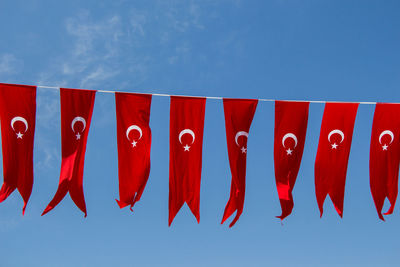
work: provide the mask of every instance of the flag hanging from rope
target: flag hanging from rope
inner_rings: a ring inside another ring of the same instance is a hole
[[[370,160],[369,164],[370,170],[370,186],[375,205],[380,219],[385,220],[382,214],[382,210],[386,197],[390,203],[390,208],[384,215],[392,214],[395,206],[398,192],[398,180],[400,156],[400,104],[390,104],[378,103],[375,109],[372,128],[370,151]]]
[[[96,91],[90,90],[79,90],[60,88],[61,117],[62,158],[59,185],[55,195],[42,214],[42,216],[54,208],[65,196],[69,192],[72,199],[79,209],[87,216],[86,206],[84,197],[83,186],[83,180],[84,164],[87,139],[89,131],[93,109]]]
[[[0,84],[0,108],[1,128],[3,163],[4,182],[0,190],[0,202],[3,202],[16,188],[20,193],[24,202],[22,213],[25,213],[26,206],[31,194],[34,180],[33,167],[33,155],[36,113],[36,87],[20,85]]]
[[[274,155],[275,177],[278,194],[282,210],[282,214],[276,217],[282,220],[286,217],[291,214],[294,205],[292,193],[296,180],[300,166],[305,142],[308,118],[309,102],[299,102],[275,101],[275,122],[274,145]]]
[[[232,177],[231,186],[230,197],[224,212],[221,224],[223,224],[236,210],[236,215],[228,227],[232,227],[236,223],[243,211],[245,194],[246,178],[246,166],[247,144],[247,140],[250,128],[256,109],[258,102],[257,100],[243,99],[223,99],[226,133],[229,160]]]
[[[323,116],[317,153],[315,163],[315,184],[316,196],[321,217],[323,213],[323,204],[328,193],[339,216],[343,217],[343,207],[346,177],[348,162],[350,151],[355,120],[359,103],[326,103]]]
[[[146,185],[150,171],[151,130],[149,125],[151,101],[152,95],[140,94],[115,93],[117,129],[118,162],[119,192],[120,198],[117,202],[120,208],[130,205],[131,210],[135,203],[139,201]]]
[[[186,202],[198,222],[200,221],[200,190],[202,162],[202,151],[204,122],[206,98],[179,97],[171,97],[170,116],[170,155],[169,178],[169,226],[182,206]]]

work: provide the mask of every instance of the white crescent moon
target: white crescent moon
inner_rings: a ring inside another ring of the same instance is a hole
[[[345,137],[344,138],[344,134],[341,130],[337,129],[334,129],[336,130],[332,130],[328,135],[328,140],[330,143],[330,137],[334,134],[339,134],[341,136],[341,140],[340,143],[342,143]]]
[[[72,120],[71,127],[74,133],[75,133],[74,127],[75,123],[79,121],[80,123],[81,121],[83,125],[83,129],[82,132],[85,130],[86,126],[86,120],[82,117],[78,116],[76,117]]]
[[[391,144],[392,143],[394,139],[394,135],[392,131],[388,130],[384,130],[384,132],[383,130],[379,137],[379,143],[382,144],[381,141],[382,137],[387,134],[388,135],[391,137],[391,140],[389,144]]]
[[[182,143],[181,139],[184,134],[189,134],[191,135],[193,140],[192,139],[192,144],[193,144],[195,140],[195,136],[194,132],[190,129],[185,129],[181,131],[179,135],[179,141],[182,145]]]
[[[235,141],[237,145],[238,146],[239,146],[238,142],[238,138],[241,136],[246,136],[244,137],[248,138],[248,132],[242,131],[238,131],[240,132],[237,132],[235,137]]]
[[[282,139],[282,144],[285,149],[285,140],[288,138],[292,138],[295,142],[294,148],[295,146],[296,148],[298,141],[296,135],[295,135],[292,133],[287,133],[287,135],[286,133]]]
[[[15,131],[14,127],[14,123],[18,121],[20,121],[24,123],[25,127],[25,133],[28,129],[28,123],[25,118],[18,116],[14,117],[11,121],[11,126],[14,131]]]
[[[141,139],[142,135],[142,131],[140,127],[136,125],[132,125],[128,127],[126,131],[126,136],[129,141],[130,141],[129,139],[129,135],[130,131],[135,130],[137,130],[138,131],[140,135],[138,139]]]

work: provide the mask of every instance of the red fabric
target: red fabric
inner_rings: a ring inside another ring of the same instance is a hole
[[[143,94],[115,93],[117,128],[118,158],[119,190],[120,200],[116,200],[121,209],[129,205],[131,210],[134,204],[139,201],[147,182],[149,176],[150,170],[151,130],[149,126],[150,111],[152,96]]]
[[[31,194],[33,183],[33,153],[35,126],[36,104],[36,86],[11,85],[7,84],[0,84],[0,108],[1,128],[3,163],[4,182],[0,190],[0,202],[4,201],[17,188],[23,199],[24,203],[22,213],[24,214],[26,206]]]
[[[72,199],[79,209],[87,215],[83,189],[83,181],[84,163],[87,139],[89,131],[94,103],[96,91],[90,90],[82,90],[68,89],[60,88],[61,112],[61,128],[62,150],[62,159],[60,176],[58,189],[55,195],[42,214],[42,216],[54,208],[65,196],[69,192]]]
[[[246,171],[247,140],[249,131],[253,118],[258,102],[258,100],[226,99],[223,100],[225,118],[225,122],[229,159],[232,178],[230,196],[229,200],[226,206],[221,224],[223,224],[236,210],[236,216],[228,227],[232,227],[237,221],[242,213],[244,204],[245,193]]]
[[[398,180],[400,156],[400,104],[386,104],[380,103],[376,105],[373,122],[370,149],[370,183],[371,191],[379,217],[380,219],[384,220],[382,213],[383,203],[387,197],[391,205],[388,211],[384,215],[392,214],[396,202],[398,191]]]
[[[199,223],[200,219],[199,206],[202,162],[202,150],[205,108],[206,98],[181,97],[177,97],[171,96],[170,119],[170,156],[169,179],[169,226],[182,206],[186,202],[189,207]]]
[[[326,103],[322,121],[318,149],[315,164],[315,183],[316,195],[321,217],[323,213],[323,204],[326,197],[329,194],[336,210],[341,217],[343,216],[343,207],[347,167],[350,151],[354,125],[355,120],[358,107],[358,103]]]
[[[294,205],[292,193],[296,180],[300,166],[305,142],[307,127],[309,106],[309,102],[299,102],[275,101],[275,123],[274,146],[274,157],[275,177],[277,189],[282,210],[282,215],[276,217],[282,220],[286,217],[291,214]]]

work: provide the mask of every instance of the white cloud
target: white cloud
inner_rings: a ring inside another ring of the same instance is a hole
[[[168,63],[172,65],[176,63],[178,59],[178,57],[176,56],[172,56],[168,58]]]
[[[147,16],[145,12],[142,12],[138,10],[134,9],[131,13],[130,23],[131,27],[131,30],[133,34],[138,34],[142,36],[144,36],[145,35],[146,19],[147,21],[146,16]]]
[[[2,55],[0,55],[0,74],[9,74],[16,73],[18,69],[22,64],[22,62],[21,61],[16,59],[16,57],[12,54],[6,53]]]
[[[118,62],[120,55],[121,40],[124,36],[120,15],[115,15],[109,16],[103,19],[93,20],[88,11],[81,11],[78,15],[65,19],[65,27],[66,37],[71,45],[59,57],[55,58],[48,64],[50,67],[39,75],[39,79],[40,83],[58,86],[71,87],[78,85],[82,87],[87,86],[96,86],[101,82],[111,78],[119,73],[115,67]]]
[[[201,24],[200,19],[201,15],[201,11],[198,5],[197,5],[192,2],[189,8],[189,12],[191,19],[191,23],[196,27],[200,29],[204,29],[205,27]]]
[[[167,23],[164,25],[171,30],[176,31],[182,33],[186,32],[192,28],[202,29],[206,28],[201,24],[201,10],[197,4],[192,2],[188,5],[183,5],[171,4],[167,6],[161,6],[161,9],[166,9],[165,14]]]
[[[118,74],[119,72],[115,70],[108,69],[106,70],[104,66],[99,66],[98,68],[94,70],[89,73],[83,78],[81,82],[80,87],[89,87],[100,82],[108,79]]]
[[[179,60],[183,61],[187,61],[190,57],[191,47],[189,43],[185,41],[186,42],[184,42],[180,44],[175,48],[175,52],[173,56],[168,57],[168,63],[172,65],[177,63]]]
[[[60,160],[60,146],[56,141],[60,134],[60,110],[59,91],[50,89],[42,89],[37,91],[37,106],[36,127],[35,142],[36,152],[39,156],[35,157],[35,167],[40,171],[47,170],[55,168]]]
[[[76,38],[73,51],[73,56],[79,57],[87,55],[92,52],[95,47],[97,41],[100,39],[104,40],[105,46],[109,46],[109,44],[113,42],[117,42],[121,34],[120,25],[120,17],[116,15],[103,21],[97,22],[90,22],[89,12],[83,12],[76,18],[70,18],[66,20],[66,32]],[[114,54],[114,51],[110,52]]]
[[[48,130],[52,130],[60,126],[60,110],[59,95],[59,91],[50,89],[46,90],[42,89],[38,91],[37,104],[37,125],[44,128],[48,131]]]
[[[94,22],[90,20],[89,12],[83,12],[77,17],[66,19],[66,30],[68,34],[74,38],[74,43],[69,60],[66,60],[62,65],[63,74],[68,75],[74,75],[86,72],[85,75],[82,79],[81,84],[91,79],[93,72],[91,68],[93,63],[106,61],[118,55],[118,42],[123,34],[121,28],[121,21],[120,17],[116,15],[99,22]],[[108,75],[107,78],[112,77]]]
[[[37,144],[38,150],[37,154],[38,152],[39,155],[35,161],[35,168],[39,171],[45,171],[54,170],[58,168],[61,161],[61,151],[59,147],[55,142],[49,140],[51,139],[47,137],[45,138],[37,138],[36,142]]]
[[[160,0],[151,5],[151,11],[147,8],[136,7],[128,11],[117,14],[111,13],[102,17],[93,17],[89,11],[85,10],[65,20],[64,28],[65,32],[65,42],[70,44],[58,57],[54,58],[47,64],[49,68],[41,74],[39,80],[50,85],[73,87],[77,86],[98,89],[95,87],[107,85],[112,79],[114,89],[128,83],[131,87],[141,84],[149,78],[149,69],[160,64],[175,64],[179,62],[186,62],[191,59],[194,45],[192,35],[193,31],[205,31],[205,23],[211,16],[209,11],[214,9],[217,4],[213,1],[198,2],[192,0],[185,2],[173,0],[167,2]],[[125,77],[122,79],[114,79],[117,77]]]

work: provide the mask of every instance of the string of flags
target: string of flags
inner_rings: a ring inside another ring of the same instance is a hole
[[[246,168],[247,142],[252,121],[259,101],[275,101],[274,161],[276,184],[282,212],[278,217],[282,220],[291,214],[294,206],[293,191],[300,166],[306,137],[309,107],[309,103],[325,103],[315,164],[315,189],[318,206],[322,217],[324,200],[329,195],[338,214],[342,217],[347,167],[351,147],[354,124],[359,104],[375,104],[370,149],[370,187],[379,218],[392,213],[397,199],[400,153],[400,104],[367,102],[284,101],[265,99],[238,99],[215,97],[178,96],[163,94],[149,94],[94,90],[71,89],[40,86],[17,85],[0,83],[0,111],[4,182],[0,190],[0,202],[4,201],[17,188],[24,201],[22,212],[24,213],[34,184],[33,163],[33,156],[36,110],[36,91],[38,87],[60,90],[62,160],[58,188],[53,198],[41,214],[44,215],[56,207],[68,193],[78,208],[87,216],[83,186],[85,151],[95,99],[96,92],[115,93],[118,160],[119,199],[115,200],[121,209],[128,206],[132,209],[143,193],[150,173],[151,130],[149,125],[152,96],[170,96],[170,137],[169,182],[169,226],[185,202],[199,223],[200,219],[199,204],[201,179],[203,135],[206,99],[222,99],[224,109],[226,136],[230,168],[232,176],[230,196],[223,215],[221,224],[237,212],[229,226],[232,227],[236,223],[243,211],[246,182]],[[387,197],[390,203],[390,209],[382,215],[383,204]]]

